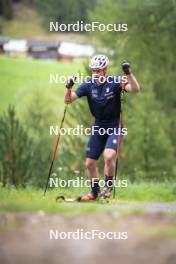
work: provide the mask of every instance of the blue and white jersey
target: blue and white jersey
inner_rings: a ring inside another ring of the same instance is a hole
[[[120,96],[121,98],[122,85],[122,81],[121,77],[109,76],[108,76],[106,80],[103,84],[99,85],[96,84],[93,80],[83,83],[77,88],[75,92],[78,97],[86,96],[87,98],[89,107],[92,114],[95,118],[95,123],[103,126],[104,125],[108,125],[112,126],[117,125],[120,117],[121,103]]]

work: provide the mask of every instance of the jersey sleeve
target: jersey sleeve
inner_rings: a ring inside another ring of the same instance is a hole
[[[82,83],[76,90],[75,93],[78,97],[87,96],[87,84],[86,83]]]

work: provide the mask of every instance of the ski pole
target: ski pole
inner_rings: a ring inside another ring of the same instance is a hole
[[[56,142],[52,156],[51,162],[49,170],[47,179],[44,192],[44,197],[46,194],[46,193],[48,186],[49,180],[51,175],[54,162],[56,155],[56,154],[60,140],[60,131],[63,126],[63,125],[65,118],[68,106],[68,104],[65,104],[64,112],[63,114],[63,118],[62,118],[59,130],[59,132],[56,138]],[[71,94],[72,88],[75,82],[75,78],[71,78],[73,79],[70,79],[66,86],[67,89],[66,98],[70,98]]]
[[[120,135],[118,135],[117,144],[117,153],[116,157],[115,170],[115,177],[114,179],[116,183],[117,176],[118,162],[120,155],[120,149],[121,133],[121,129],[122,125],[121,114],[120,115],[119,125],[118,128],[118,133],[120,130]],[[113,189],[113,199],[115,199],[116,195],[116,188],[114,184]]]
[[[116,157],[115,170],[115,183],[117,178],[118,163],[120,155],[120,149],[121,137],[122,121],[123,123],[122,118],[123,120],[122,115],[123,111],[122,111],[125,99],[125,95],[124,88],[125,87],[122,83],[122,87],[121,102],[121,106],[120,115],[118,129],[118,133],[120,129],[120,135],[118,135],[117,144],[117,148],[116,153],[117,153]],[[113,199],[115,199],[116,195],[116,188],[114,184],[113,189]]]

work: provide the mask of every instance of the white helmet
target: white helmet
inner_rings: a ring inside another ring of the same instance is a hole
[[[107,56],[103,55],[95,55],[91,60],[89,66],[91,69],[103,69],[107,67],[109,63],[109,60]]]

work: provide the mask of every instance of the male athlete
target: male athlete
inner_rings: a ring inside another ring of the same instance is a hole
[[[94,127],[103,128],[107,131],[115,129],[119,127],[119,123],[121,106],[120,96],[123,89],[127,92],[139,92],[140,88],[139,84],[134,75],[128,62],[122,62],[122,69],[127,78],[126,84],[123,82],[122,78],[113,76],[111,77],[107,75],[107,68],[110,60],[104,55],[96,55],[91,60],[89,66],[92,72],[92,80],[85,82],[80,85],[74,93],[73,90],[69,96],[66,93],[65,99],[65,103],[71,103],[81,97],[86,96],[88,101],[89,107],[92,114],[95,118]],[[106,133],[103,135],[96,129],[91,135],[87,146],[86,161],[86,165],[91,182],[91,193],[81,196],[80,201],[90,201],[95,200],[99,197],[108,198],[110,197],[113,185],[113,179],[115,172],[115,159],[117,151],[118,142],[117,137],[117,133]],[[105,185],[102,191],[100,193],[99,181],[99,177],[96,165],[99,158],[103,152],[105,165],[104,167],[105,179]]]

